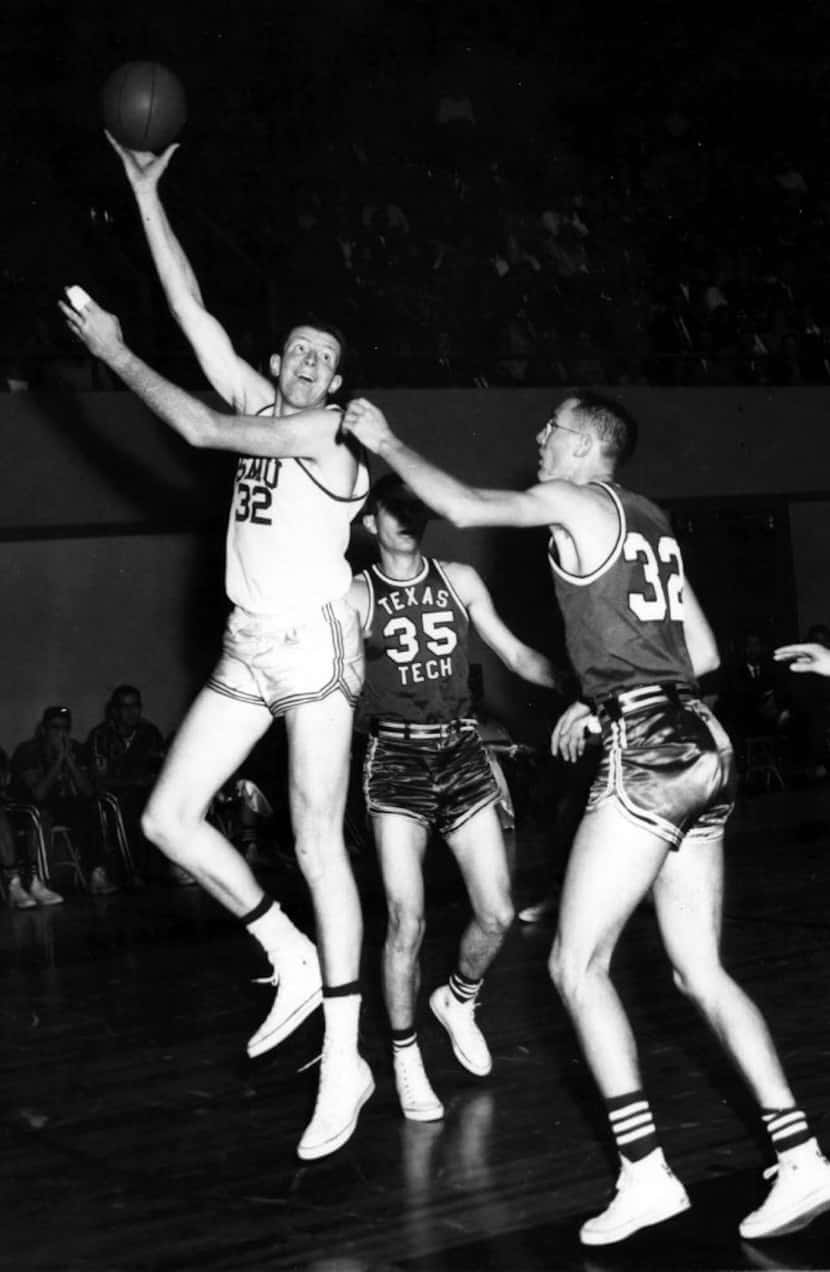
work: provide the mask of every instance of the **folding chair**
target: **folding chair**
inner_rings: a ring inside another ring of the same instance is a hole
[[[785,783],[779,768],[775,740],[771,735],[756,735],[745,738],[744,767],[744,782],[748,784],[754,778],[760,779],[765,789],[769,790],[774,782],[784,791]]]
[[[53,867],[68,866],[71,870],[77,885],[87,890],[88,885],[78,851],[73,841],[69,827],[62,823],[53,823],[50,830],[48,852],[43,819],[40,810],[34,805],[13,801],[5,805],[19,833],[33,833],[36,850],[35,869],[38,876],[45,885],[49,885]]]
[[[134,861],[124,823],[121,807],[117,795],[111,792],[105,792],[96,796],[96,805],[98,813],[102,844],[107,845],[109,830],[113,835],[129,879],[136,874]]]

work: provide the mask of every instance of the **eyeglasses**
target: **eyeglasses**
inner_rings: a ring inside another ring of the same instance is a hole
[[[558,429],[562,431],[567,431],[580,436],[583,431],[563,425],[556,420],[555,417],[551,417],[546,423],[543,434],[543,442],[547,441],[551,433],[554,429]]]

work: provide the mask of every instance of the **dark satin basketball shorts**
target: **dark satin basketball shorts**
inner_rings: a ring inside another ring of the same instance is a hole
[[[683,841],[705,841],[721,837],[735,801],[736,775],[733,749],[726,732],[709,709],[697,698],[680,703],[667,700],[613,720],[601,713],[604,755],[587,800],[586,812],[594,811],[611,798],[627,819],[662,838],[675,850]]]
[[[499,801],[500,793],[490,767],[484,747],[477,732],[472,730],[441,740],[394,740],[370,736],[363,768],[363,786],[367,809],[370,814],[396,813],[413,819],[446,835],[457,829],[482,809]]]

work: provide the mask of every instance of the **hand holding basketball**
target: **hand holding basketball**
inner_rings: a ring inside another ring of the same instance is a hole
[[[178,148],[179,142],[172,143],[159,156],[151,151],[131,150],[121,145],[111,133],[105,130],[105,136],[122,161],[128,180],[136,191],[143,187],[148,188],[156,186],[167,167],[174,153]]]
[[[121,66],[110,75],[102,88],[100,101],[102,114],[107,131],[121,146],[133,151],[158,153],[164,150],[179,136],[187,117],[187,105],[183,86],[173,72],[156,62],[131,62]]]

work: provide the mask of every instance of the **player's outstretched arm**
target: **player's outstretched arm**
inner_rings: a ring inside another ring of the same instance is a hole
[[[530,682],[549,688],[560,690],[565,683],[565,674],[559,672],[545,655],[522,642],[505,624],[496,610],[487,586],[474,568],[466,564],[455,562],[444,562],[444,568],[457,594],[467,609],[471,623],[483,640],[512,672]]]
[[[460,528],[487,526],[533,527],[566,520],[583,499],[575,487],[569,490],[566,483],[552,482],[523,491],[496,490],[470,486],[456,479],[407,446],[393,433],[380,409],[362,397],[349,403],[343,418],[344,431],[352,433],[368,450],[382,458],[430,508]]]
[[[340,419],[339,412],[323,409],[300,412],[280,419],[278,428],[272,418],[243,417],[217,411],[164,378],[135,355],[125,344],[118,318],[105,311],[75,286],[66,289],[68,300],[57,302],[71,333],[83,343],[92,355],[103,362],[161,419],[195,447],[222,450],[279,458],[290,456],[316,460],[330,454],[335,445]]]
[[[803,673],[808,672],[830,677],[830,649],[819,643],[807,642],[802,642],[780,646],[774,650],[773,656],[776,661],[786,662],[790,664],[790,670],[795,673]]]
[[[135,197],[148,245],[172,315],[190,343],[206,377],[217,392],[236,410],[253,413],[274,400],[274,389],[270,381],[237,355],[225,329],[205,307],[200,287],[188,258],[171,226],[159,194],[159,182],[178,146],[174,143],[158,156],[152,153],[127,150],[107,132],[107,139],[120,158]]]

